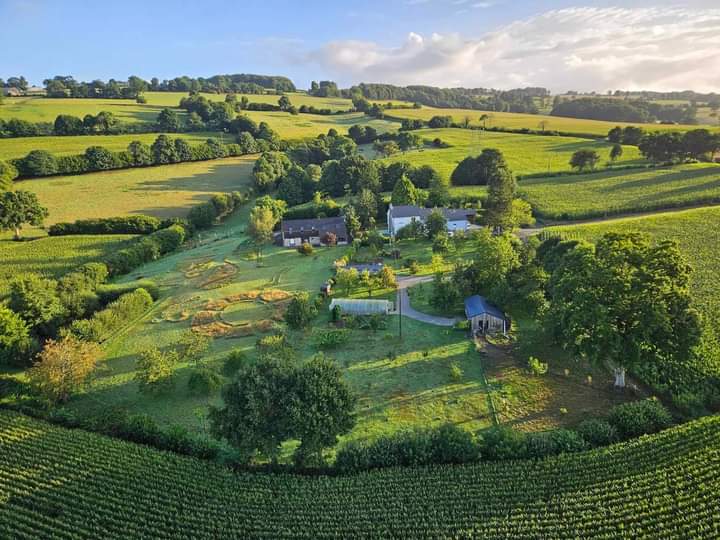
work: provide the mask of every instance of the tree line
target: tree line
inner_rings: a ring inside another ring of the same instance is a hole
[[[617,144],[622,144],[638,146],[644,157],[656,163],[673,163],[688,160],[700,160],[711,161],[720,149],[720,133],[710,131],[706,129],[697,129],[684,132],[668,131],[647,132],[640,127],[630,126],[622,128],[618,126],[609,131],[607,137],[608,141]]]
[[[652,123],[656,122],[667,123],[697,124],[697,108],[691,105],[665,105],[643,100],[627,100],[586,97],[574,99],[564,99],[557,96],[550,115],[555,116],[619,122]]]

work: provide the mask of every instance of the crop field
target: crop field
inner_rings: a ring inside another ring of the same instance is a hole
[[[33,150],[46,150],[58,156],[62,155],[81,154],[90,146],[102,146],[112,151],[121,151],[127,149],[128,144],[133,141],[140,141],[150,145],[160,133],[148,133],[146,134],[103,135],[69,136],[54,136],[9,138],[0,140],[0,159],[22,158]],[[182,138],[194,145],[205,141],[209,138],[224,138],[225,142],[230,142],[234,141],[234,136],[216,132],[195,132],[191,133],[173,133],[168,135],[173,138]]]
[[[638,125],[649,131],[671,130],[676,131],[683,131],[697,129],[699,125],[632,124],[628,123],[559,117],[555,116],[473,110],[469,109],[456,109],[434,108],[424,106],[420,109],[401,109],[388,111],[388,116],[395,118],[402,118],[429,120],[434,116],[451,116],[454,122],[463,122],[466,117],[470,119],[470,125],[514,129],[522,129],[543,130],[542,122],[546,122],[544,129],[550,131],[560,131],[605,136],[609,130],[616,126]],[[491,116],[484,123],[479,120],[482,115]],[[717,119],[712,125],[717,126]]]
[[[448,128],[449,129],[423,129],[415,132],[424,139],[432,140],[437,137],[450,144],[450,148],[436,149],[427,148],[402,153],[385,159],[386,162],[409,161],[415,166],[432,165],[443,177],[448,178],[459,162],[469,155],[476,156],[485,148],[494,148],[502,151],[513,173],[522,175],[550,171],[561,171],[570,170],[569,160],[574,152],[581,149],[594,149],[601,155],[601,167],[609,158],[611,144],[599,141],[569,137],[559,137],[527,135]],[[623,156],[617,163],[626,164],[640,162],[639,150],[635,147],[625,146]],[[460,189],[477,189],[476,187]]]
[[[552,219],[580,219],[685,206],[720,202],[720,164],[698,163],[666,168],[615,171],[559,177],[522,179],[519,188],[520,192],[532,205],[537,216]]]
[[[250,181],[254,157],[245,156],[218,160],[99,172],[70,176],[61,176],[15,182],[15,188],[31,191],[37,194],[40,203],[48,208],[49,216],[45,224],[83,219],[120,216],[132,214],[144,214],[163,218],[184,216],[190,207],[206,200],[214,193],[241,190],[247,187]],[[29,235],[38,234],[37,230],[28,229]]]
[[[339,98],[327,97],[327,98],[311,96],[305,93],[286,93],[292,104],[298,107],[304,105],[309,106],[313,106],[319,109],[329,109],[335,111],[352,109],[352,100],[343,98]],[[180,101],[183,97],[187,97],[188,93],[182,92],[148,92],[144,94],[147,99],[147,105],[165,107],[177,107]],[[236,94],[239,101],[243,96],[253,103],[265,103],[277,105],[280,95],[270,94]],[[224,101],[226,94],[213,94],[203,93],[202,95],[213,101]]]
[[[74,236],[40,238],[32,241],[16,242],[5,239],[0,241],[0,291],[4,290],[4,285],[10,279],[18,274],[25,272],[33,272],[56,277],[76,269],[79,265],[97,260],[113,253],[122,247],[129,240],[135,235],[78,235]]]
[[[291,115],[285,112],[275,111],[247,111],[246,114],[258,123],[264,121],[284,139],[295,140],[310,138],[327,133],[329,129],[335,129],[341,134],[347,134],[348,129],[354,125],[371,126],[381,133],[397,130],[401,125],[396,122],[372,118],[360,113],[352,113],[337,115],[321,115],[307,114]]]
[[[321,477],[235,473],[224,467],[76,430],[61,429],[12,412],[0,412],[0,531],[0,535],[20,539],[50,538],[149,537],[166,539],[191,537],[254,538],[348,538],[362,531],[369,537],[425,537],[540,538],[712,538],[720,535],[717,507],[720,481],[720,417],[709,417],[609,448],[539,460],[375,471],[352,476]]]

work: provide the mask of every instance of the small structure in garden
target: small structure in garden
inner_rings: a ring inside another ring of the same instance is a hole
[[[283,220],[281,226],[280,241],[284,247],[299,247],[304,243],[308,243],[313,246],[329,245],[333,244],[340,245],[347,245],[349,238],[343,215],[338,217],[307,219],[289,220]]]
[[[332,312],[335,307],[338,307],[342,313],[353,315],[367,315],[382,314],[387,315],[392,309],[392,304],[389,300],[375,299],[351,299],[343,298],[341,299],[333,299],[330,304],[329,309]]]
[[[500,333],[506,334],[510,325],[509,320],[499,308],[489,302],[483,296],[475,295],[465,299],[465,314],[471,326],[472,335]]]
[[[415,206],[405,205],[394,206],[390,204],[387,214],[388,232],[394,238],[399,230],[415,221],[424,224],[431,213],[434,209]],[[447,222],[447,232],[452,235],[456,231],[460,230],[467,231],[476,217],[477,211],[473,209],[460,209],[438,208],[443,214]]]

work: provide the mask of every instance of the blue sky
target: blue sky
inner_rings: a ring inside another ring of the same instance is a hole
[[[509,87],[536,84],[561,89],[589,89],[638,88],[719,90],[720,82],[720,10],[713,7],[717,1],[691,0],[678,3],[638,0],[623,1],[619,9],[616,3],[595,1],[457,0],[395,0],[355,2],[285,1],[208,1],[129,0],[122,2],[62,0],[0,0],[0,20],[4,21],[0,41],[0,77],[22,74],[35,83],[55,74],[71,74],[79,79],[137,76],[167,78],[184,74],[195,76],[244,72],[287,75],[303,88],[313,79],[332,78],[344,86],[358,82]]]

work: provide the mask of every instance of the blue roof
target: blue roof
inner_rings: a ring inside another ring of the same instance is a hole
[[[478,295],[474,295],[465,299],[465,312],[467,317],[470,318],[484,314],[486,314],[505,320],[506,318],[505,314],[497,307],[490,303],[483,297]]]

